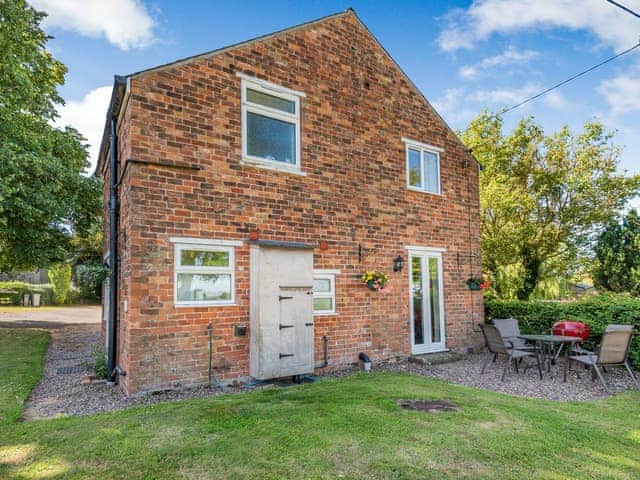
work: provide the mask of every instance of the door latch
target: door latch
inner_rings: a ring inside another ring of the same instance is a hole
[[[286,354],[280,353],[279,356],[280,359],[288,357],[292,357],[295,355],[293,354]]]
[[[290,296],[281,296],[281,294],[278,298],[280,302],[281,301],[291,299],[294,297]]]
[[[291,325],[279,324],[279,328],[280,330],[288,328],[293,328],[294,326],[295,325]]]

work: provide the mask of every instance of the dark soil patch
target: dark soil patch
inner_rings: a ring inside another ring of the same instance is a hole
[[[403,409],[421,411],[431,413],[446,411],[459,411],[459,408],[454,404],[445,400],[397,400],[396,403]]]

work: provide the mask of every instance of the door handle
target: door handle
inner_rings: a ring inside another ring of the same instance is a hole
[[[312,326],[315,324],[312,322],[308,322],[310,323],[305,323],[305,326]]]
[[[292,357],[295,355],[293,354],[286,354],[280,353],[279,356],[280,359],[288,357]]]
[[[294,297],[290,296],[281,296],[281,294],[278,298],[279,302],[280,301],[291,299]]]
[[[288,328],[292,328],[295,326],[293,325],[289,325],[279,324],[279,328],[280,330]]]

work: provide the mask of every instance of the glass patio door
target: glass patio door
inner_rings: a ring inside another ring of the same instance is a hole
[[[442,277],[442,257],[440,251],[416,251],[409,254],[410,262],[410,317],[412,353],[417,354],[445,350],[444,315]]]

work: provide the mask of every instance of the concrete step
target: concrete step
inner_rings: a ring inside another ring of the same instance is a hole
[[[454,362],[462,359],[463,355],[459,353],[452,351],[445,351],[447,352],[428,353],[426,354],[412,355],[408,357],[408,361],[414,363],[425,365],[435,365]]]

